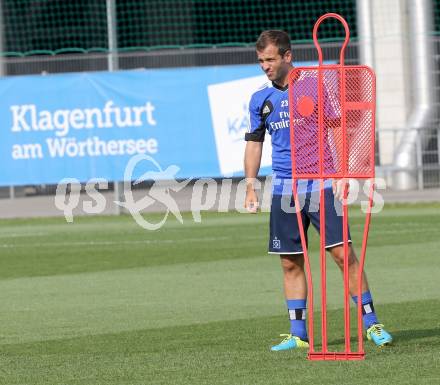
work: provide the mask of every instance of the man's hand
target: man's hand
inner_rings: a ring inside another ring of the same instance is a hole
[[[247,141],[246,143],[244,163],[244,167],[246,179],[246,192],[245,205],[244,205],[248,212],[252,213],[256,213],[258,209],[259,205],[258,198],[255,189],[256,178],[260,165],[262,154],[263,142],[257,142]]]
[[[257,194],[252,186],[248,186],[246,191],[245,206],[245,207],[249,213],[257,213],[259,205]]]
[[[349,180],[347,179],[339,179],[335,180],[335,178],[332,183],[333,192],[335,196],[338,200],[342,201],[344,196],[344,190],[346,187],[347,191],[347,195],[348,197],[349,187]]]

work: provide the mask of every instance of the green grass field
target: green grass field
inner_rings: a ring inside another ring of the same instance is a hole
[[[129,216],[76,218],[72,225],[61,219],[0,220],[0,274],[0,384],[116,384],[346,384],[440,384],[440,302],[439,293],[440,263],[440,204],[388,205],[381,213],[373,215],[366,267],[379,317],[395,338],[395,345],[381,350],[366,341],[367,360],[360,362],[307,362],[305,351],[273,353],[268,350],[288,328],[278,257],[266,255],[268,215],[202,213],[202,223],[194,223],[190,215],[184,215],[184,225],[170,219],[162,230],[151,232],[141,229]],[[342,278],[329,259],[329,343],[333,349],[342,349]],[[363,223],[360,209],[351,208],[351,231],[358,247]],[[317,237],[313,236],[311,248],[315,281],[319,282],[317,266]]]

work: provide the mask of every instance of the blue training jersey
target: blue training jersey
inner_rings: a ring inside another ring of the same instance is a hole
[[[252,95],[249,105],[249,115],[250,127],[245,136],[246,141],[264,142],[265,132],[271,135],[272,149],[273,193],[277,195],[290,194],[292,190],[292,185],[289,107],[288,87],[281,88],[269,81]],[[310,154],[307,158],[312,162],[318,162],[316,135],[317,127],[310,127],[310,120],[301,118],[295,124],[302,125],[305,133],[310,132],[310,140],[305,139],[302,145],[302,151],[306,151]],[[315,191],[319,189],[319,181],[299,180],[298,185],[298,192],[302,193]],[[310,96],[317,103],[317,88],[316,79],[304,77],[296,80],[296,82],[306,82],[311,84],[303,84],[301,88],[312,90]],[[328,117],[336,117],[334,110],[326,105],[325,112]],[[331,180],[325,180],[325,188],[331,187]],[[326,151],[325,154],[331,154],[331,151]]]

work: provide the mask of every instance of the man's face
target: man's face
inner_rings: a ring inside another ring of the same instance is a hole
[[[287,51],[282,57],[279,53],[279,49],[275,45],[269,44],[265,49],[261,51],[257,51],[258,61],[262,69],[270,80],[280,85],[284,85],[285,79],[291,67],[291,59],[292,61],[291,51]]]

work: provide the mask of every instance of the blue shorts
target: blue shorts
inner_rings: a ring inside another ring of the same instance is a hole
[[[293,196],[289,195],[273,195],[272,200],[270,216],[270,224],[269,253],[280,254],[302,254],[302,248]],[[326,240],[326,248],[330,248],[339,245],[343,244],[343,228],[342,205],[340,201],[335,198],[331,188],[324,189],[325,200],[326,222],[325,234]],[[319,234],[320,228],[319,197],[319,191],[311,193],[303,194],[299,194],[300,205],[303,207],[301,212],[305,235],[307,242],[307,231],[311,222]],[[350,233],[348,230],[348,236],[349,242],[351,242]]]

